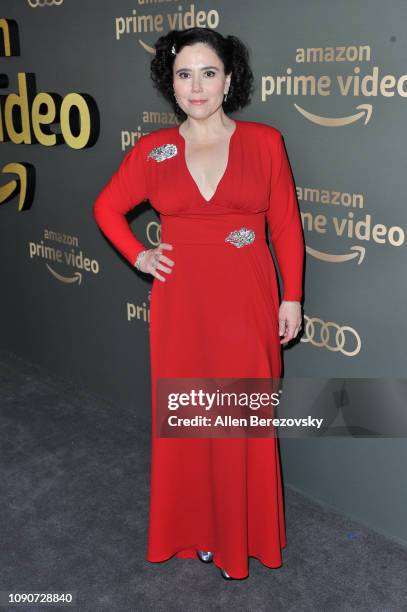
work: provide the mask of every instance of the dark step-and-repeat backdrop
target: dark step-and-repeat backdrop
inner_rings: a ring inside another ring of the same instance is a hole
[[[252,104],[234,117],[271,124],[282,132],[295,179],[306,244],[304,327],[300,342],[284,350],[285,377],[305,379],[300,398],[306,406],[322,405],[344,436],[308,440],[282,440],[286,482],[395,537],[407,541],[407,528],[397,509],[390,512],[377,504],[377,492],[396,498],[395,506],[405,507],[407,486],[396,493],[387,475],[399,471],[407,456],[403,436],[405,399],[406,237],[405,156],[407,87],[407,3],[403,0],[344,0],[297,0],[217,1],[1,0],[0,217],[2,275],[1,346],[113,401],[130,407],[140,417],[150,420],[149,301],[152,280],[133,269],[100,232],[91,213],[96,197],[139,136],[176,123],[171,109],[152,86],[149,72],[155,39],[169,30],[201,25],[239,36],[248,46],[256,84]],[[160,242],[160,220],[151,203],[137,207],[128,217],[133,231],[146,245],[155,246]],[[366,439],[357,436],[359,431],[384,434]],[[377,482],[376,488],[364,486],[367,480]]]

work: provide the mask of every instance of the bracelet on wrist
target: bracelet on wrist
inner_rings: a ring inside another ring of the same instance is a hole
[[[144,250],[140,252],[137,257],[134,265],[137,269],[141,271],[140,264],[141,261],[144,256],[147,252],[147,250]]]

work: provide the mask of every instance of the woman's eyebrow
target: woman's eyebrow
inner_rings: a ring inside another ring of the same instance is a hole
[[[218,71],[219,69],[218,67],[214,66],[206,66],[200,69],[202,70],[213,69]],[[188,71],[192,69],[186,68],[179,68],[181,69],[176,70],[176,74],[181,71]]]

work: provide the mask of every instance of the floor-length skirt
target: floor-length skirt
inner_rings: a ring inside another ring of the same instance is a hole
[[[156,385],[159,378],[279,378],[281,371],[281,347],[278,334],[278,290],[275,268],[265,237],[265,214],[232,214],[200,217],[162,216],[162,242],[173,243],[173,250],[163,252],[175,262],[172,273],[160,272],[166,279],[165,283],[154,278],[150,303],[150,338],[152,397],[152,430],[150,502],[147,560],[153,562],[165,561],[174,555],[180,558],[197,558],[197,550],[214,551],[214,564],[223,568],[234,578],[247,577],[249,556],[255,557],[268,567],[277,568],[282,564],[282,553],[286,540],[281,474],[277,437],[207,438],[162,438],[156,436]],[[224,241],[231,231],[246,226],[255,229],[255,241],[240,247]]]

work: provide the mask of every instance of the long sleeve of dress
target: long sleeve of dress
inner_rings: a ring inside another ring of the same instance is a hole
[[[296,195],[295,186],[284,145],[282,134],[278,132],[277,142],[273,149],[273,157],[271,183],[270,205],[267,213],[267,217],[272,245],[284,286],[283,299],[291,301],[302,301],[302,284],[304,253],[304,243],[301,220]]]
[[[134,235],[125,216],[130,210],[148,198],[145,165],[142,145],[140,139],[125,156],[114,174],[98,196],[93,207],[93,217],[104,234],[124,257],[133,265],[139,253],[147,248]]]

